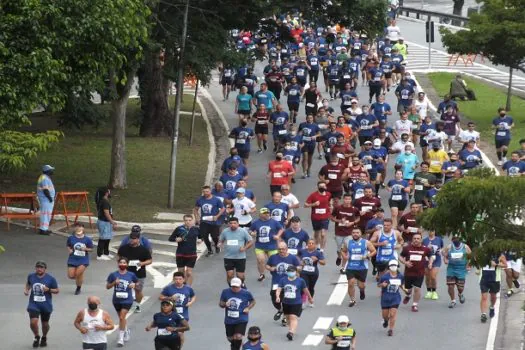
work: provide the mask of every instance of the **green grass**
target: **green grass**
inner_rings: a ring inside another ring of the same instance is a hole
[[[24,171],[9,175],[0,175],[0,192],[30,192],[36,190],[36,181],[43,164],[52,164],[56,168],[53,180],[57,191],[89,191],[91,209],[94,210],[94,194],[97,188],[107,184],[110,171],[111,131],[111,120],[97,129],[86,127],[82,130],[63,130],[65,137],[48,151],[40,154],[27,167]],[[128,122],[126,144],[128,190],[113,190],[112,197],[113,212],[117,220],[144,222],[152,222],[154,214],[160,211],[167,212],[167,197],[171,151],[171,140],[167,138],[143,138],[138,136],[138,128],[133,125],[140,110],[139,101],[135,99],[129,102],[127,118]],[[191,209],[203,183],[206,175],[209,147],[206,124],[201,116],[196,116],[193,147],[188,146],[191,119],[191,115],[181,115],[177,164],[177,173],[175,207],[174,212],[186,212]],[[43,114],[32,116],[32,131],[58,129],[55,117]],[[184,99],[183,110],[191,111],[193,98],[187,94]],[[109,108],[108,104],[99,108]]]
[[[494,144],[494,137],[491,128],[493,118],[497,116],[497,109],[506,105],[506,94],[503,90],[489,85],[475,78],[463,77],[467,84],[476,93],[477,101],[457,101],[462,115],[476,123],[476,129],[482,134],[482,139]],[[510,150],[519,149],[519,139],[525,137],[525,120],[522,116],[523,111],[525,111],[525,100],[519,97],[513,96],[511,100],[512,111],[507,114],[513,116],[515,127],[511,130],[513,137],[510,146]],[[428,76],[437,92],[441,97],[449,93],[450,85],[451,80],[455,78],[456,73],[429,73]]]

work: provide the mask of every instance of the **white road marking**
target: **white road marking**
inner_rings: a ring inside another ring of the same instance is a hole
[[[325,330],[329,329],[332,322],[334,318],[332,317],[319,317],[313,327],[313,329],[318,329]]]
[[[324,336],[320,334],[309,334],[305,339],[302,344],[304,346],[318,346],[321,342],[323,340]]]
[[[500,302],[500,293],[498,293],[495,305],[495,314],[494,318],[492,318],[490,323],[487,341],[486,350],[493,350],[495,342],[499,316]]]
[[[347,281],[346,276],[342,275],[341,275],[338,280],[337,284],[331,294],[329,299],[327,303],[327,305],[342,305],[343,302],[347,293]]]
[[[106,335],[109,335],[115,332],[115,331],[119,329],[118,326],[118,324],[117,323],[113,329],[106,332]],[[148,296],[144,296],[140,304],[141,306],[151,298]],[[127,314],[125,318],[127,319],[130,317],[134,314],[136,314],[131,310],[135,310],[134,309],[133,307]]]
[[[154,284],[154,288],[162,288],[168,284],[173,280],[172,274],[177,270],[177,266],[175,263],[165,262],[154,262],[150,265],[146,266],[146,270],[150,273],[153,278]],[[162,267],[173,268],[166,276],[155,268],[155,267]]]

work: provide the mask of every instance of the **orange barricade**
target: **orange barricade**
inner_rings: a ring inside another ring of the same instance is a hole
[[[13,220],[25,220],[23,219],[33,220],[35,230],[37,230],[39,217],[36,213],[36,211],[38,204],[35,193],[0,193],[0,218],[6,218],[7,225],[7,229],[10,230],[10,221]],[[28,209],[28,212],[17,212],[9,209],[9,207],[20,207],[22,209]]]
[[[69,228],[70,222],[69,217],[75,216],[73,223],[77,222],[79,216],[88,216],[89,220],[90,226],[93,230],[93,227],[91,217],[95,215],[90,211],[88,197],[89,192],[58,192],[55,198],[55,203],[53,213],[51,219],[52,223],[55,215],[62,215],[65,217],[66,223]]]

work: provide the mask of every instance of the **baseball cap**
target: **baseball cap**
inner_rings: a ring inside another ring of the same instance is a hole
[[[348,324],[350,323],[349,318],[345,315],[340,315],[337,319],[337,323],[348,323]]]
[[[376,139],[373,141],[373,145],[376,146],[381,146],[381,141],[380,139]]]
[[[242,283],[242,281],[238,278],[233,278],[230,282],[230,286],[233,287],[241,287]]]
[[[53,166],[49,165],[45,165],[42,167],[42,171],[44,172],[52,170],[56,170],[55,169]]]
[[[166,304],[168,304],[172,306],[174,305],[172,301],[168,300],[163,300],[162,302],[161,300],[161,305]]]
[[[131,229],[131,232],[138,232],[140,235],[141,231],[141,226],[139,225],[133,225]]]
[[[405,39],[403,37],[399,37],[398,40],[400,40],[400,41]]]
[[[433,144],[432,142],[432,147],[435,148],[439,148],[440,147],[440,143],[436,142],[434,142]]]
[[[393,259],[394,260],[390,260],[388,264],[389,268],[391,266],[399,266],[399,264],[397,260]]]
[[[264,214],[270,213],[270,210],[268,208],[264,207],[260,209],[259,212],[259,213]]]
[[[41,261],[37,261],[35,265],[35,267],[40,267],[47,268],[47,264],[45,262]]]
[[[243,193],[243,194],[245,193],[245,189],[241,187],[240,187],[236,189],[236,193]]]
[[[249,328],[248,333],[248,334],[255,335],[260,335],[261,333],[261,331],[259,327],[257,326],[253,326]]]
[[[136,239],[140,238],[140,230],[139,232],[135,231],[133,231],[129,234],[129,238],[132,239]]]
[[[296,267],[292,265],[289,265],[286,270],[288,272],[293,272],[297,271]]]
[[[365,141],[364,143],[365,145],[368,144],[372,145],[372,142],[368,140],[369,141]]]
[[[352,98],[351,103],[358,103],[358,100],[354,99],[353,100]]]

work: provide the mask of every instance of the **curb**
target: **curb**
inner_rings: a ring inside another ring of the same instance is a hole
[[[204,107],[197,94],[197,98],[196,100],[200,108],[202,117],[206,123],[207,129],[208,138],[210,146],[208,157],[208,165],[204,183],[207,184],[211,184],[212,182],[216,166],[216,145],[213,133],[211,124]]]
[[[208,99],[215,109],[221,120],[226,131],[229,131],[230,129],[225,117],[221,110],[216,103],[211,95],[206,88],[201,88],[201,93]],[[231,139],[229,139],[231,147],[233,147],[235,142]]]

